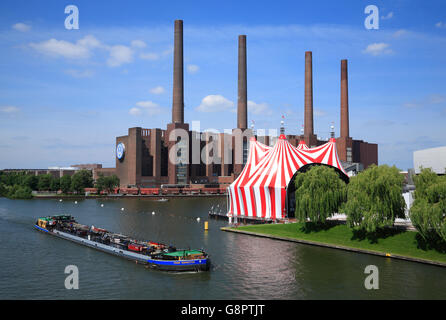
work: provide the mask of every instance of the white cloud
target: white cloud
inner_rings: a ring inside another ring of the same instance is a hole
[[[141,109],[134,107],[129,110],[129,114],[136,116],[138,116],[142,114],[142,113]]]
[[[96,39],[93,35],[86,35],[85,37],[77,41],[77,44],[84,47],[91,48],[96,48],[103,47],[103,46],[100,41]]]
[[[164,87],[160,86],[156,86],[158,87],[151,88],[150,91],[149,89],[150,93],[158,95],[161,94],[165,93],[165,91]]]
[[[393,12],[389,12],[386,16],[381,16],[381,19],[386,20],[387,19],[391,19],[393,16]]]
[[[161,57],[157,54],[155,53],[141,53],[139,57],[142,59],[147,60],[157,60]]]
[[[1,107],[0,108],[0,112],[10,114],[14,114],[19,112],[21,110],[17,107],[13,106],[3,106]]]
[[[403,29],[400,29],[393,33],[393,36],[397,38],[404,35],[408,33],[407,30]]]
[[[193,64],[189,64],[188,63],[187,68],[188,73],[193,74],[199,71],[199,66]]]
[[[90,57],[92,48],[96,48],[101,46],[101,44],[94,36],[88,35],[74,43],[69,42],[64,40],[58,40],[53,38],[39,43],[30,43],[29,45],[36,50],[44,54],[52,56],[59,56],[71,59],[85,59]]]
[[[136,107],[134,107],[129,110],[129,114],[137,116],[141,115],[145,113],[149,115],[156,115],[164,112],[165,110],[157,104],[151,101],[141,101],[136,103]]]
[[[438,28],[446,28],[446,23],[443,23],[441,20],[440,22],[438,22],[434,25]]]
[[[272,114],[272,112],[269,108],[268,104],[266,103],[257,103],[248,100],[248,112],[257,115],[268,115]]]
[[[21,32],[26,32],[30,30],[31,28],[31,26],[24,23],[17,23],[12,26],[13,29]]]
[[[73,69],[67,69],[69,70],[65,70],[65,73],[72,76],[72,77],[79,78],[88,78],[93,76],[94,75],[94,71],[90,70],[86,70],[82,71]]]
[[[129,63],[133,61],[133,50],[130,48],[126,46],[120,45],[115,45],[110,48],[110,56],[108,60],[107,59],[107,64],[112,67],[116,67],[126,63]]]
[[[368,54],[375,56],[387,54],[389,54],[393,52],[390,48],[389,50],[389,44],[383,43],[375,43],[368,45],[366,49],[362,51],[363,53]]]
[[[426,108],[431,107],[434,105],[441,105],[446,103],[446,97],[445,95],[437,94],[431,94],[426,96],[421,99],[415,100],[410,101],[403,104],[403,107],[410,109],[428,107]]]
[[[204,112],[215,112],[228,111],[233,112],[235,111],[234,104],[233,102],[227,99],[221,95],[208,95],[202,99],[201,103],[196,109],[197,111]]]
[[[146,43],[144,41],[140,40],[134,40],[132,41],[131,42],[131,46],[135,48],[142,48],[146,47]]]

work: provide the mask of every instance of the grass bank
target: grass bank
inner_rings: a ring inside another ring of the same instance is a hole
[[[302,223],[291,223],[289,224],[268,224],[241,226],[234,228],[222,228],[222,230],[246,233],[259,236],[264,236],[277,239],[324,246],[334,248],[373,254],[420,262],[430,263],[445,266],[446,268],[446,252],[445,248],[433,248],[425,244],[417,232],[392,229],[382,230],[377,234],[371,236],[363,233],[354,231],[344,224],[337,224],[333,223],[322,227],[315,227],[305,230]]]

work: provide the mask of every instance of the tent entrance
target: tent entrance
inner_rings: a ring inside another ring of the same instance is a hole
[[[316,163],[312,163],[303,166],[296,171],[288,184],[286,188],[285,215],[288,218],[295,218],[295,205],[296,201],[295,196],[296,188],[294,182],[296,175],[300,172],[305,172],[313,166],[327,166],[335,169],[338,174],[340,179],[347,183],[349,182],[349,177],[342,172],[342,171],[335,167],[329,165]]]

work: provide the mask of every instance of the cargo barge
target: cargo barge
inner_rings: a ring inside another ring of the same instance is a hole
[[[208,254],[202,250],[177,249],[172,246],[150,241],[139,241],[124,235],[113,233],[101,228],[91,227],[77,223],[73,217],[69,215],[54,215],[56,216],[41,217],[36,221],[35,228],[40,231],[102,251],[122,257],[148,266],[153,269],[168,271],[208,271],[210,267],[210,260]]]

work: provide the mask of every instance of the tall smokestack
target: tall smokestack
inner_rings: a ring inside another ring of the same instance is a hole
[[[184,123],[184,97],[183,74],[183,20],[175,20],[174,35],[174,65],[173,88],[172,118],[172,123]]]
[[[347,64],[347,60],[341,60],[341,95],[340,93],[341,99],[341,116],[340,123],[341,127],[340,136],[343,137],[349,137],[349,122],[348,99],[348,77]]]
[[[312,51],[306,51],[305,54],[305,103],[304,136],[310,136],[314,134],[313,125],[313,90],[312,67]]]
[[[242,129],[247,129],[247,69],[246,46],[246,35],[239,35],[238,60],[238,94],[237,117],[237,128]]]

